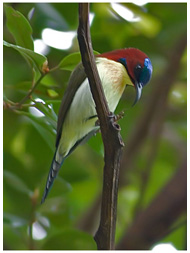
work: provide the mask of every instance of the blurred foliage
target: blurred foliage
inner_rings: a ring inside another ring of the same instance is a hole
[[[40,202],[47,175],[54,153],[57,113],[71,71],[80,59],[76,35],[71,46],[68,50],[59,50],[49,46],[48,54],[44,56],[33,51],[33,41],[41,38],[42,29],[49,28],[61,31],[76,31],[78,26],[78,4],[72,3],[16,3],[4,5],[4,132],[4,249],[16,250],[23,249],[96,249],[92,234],[82,231],[80,224],[100,194],[102,187],[103,149],[100,133],[90,139],[88,143],[78,148],[65,162],[46,202],[40,206]],[[131,11],[135,17],[140,17],[139,21],[133,22],[127,21],[118,14],[110,3],[91,3],[91,11],[94,15],[91,27],[91,33],[94,50],[104,52],[126,47],[136,47],[147,53],[152,62],[154,70],[153,77],[149,85],[144,88],[141,100],[135,107],[131,107],[135,96],[134,90],[128,87],[118,107],[116,112],[125,111],[125,117],[119,122],[122,129],[121,133],[127,146],[131,131],[136,127],[136,121],[143,112],[144,106],[151,95],[155,80],[163,71],[168,63],[168,56],[176,43],[186,33],[187,17],[187,5],[183,3],[150,3],[143,6],[137,6],[133,4],[122,4],[123,7]],[[119,241],[128,225],[133,221],[135,208],[141,197],[141,206],[145,208],[172,176],[181,162],[182,158],[186,151],[186,109],[187,103],[186,80],[186,67],[187,57],[185,51],[181,61],[181,67],[178,71],[173,65],[173,70],[178,72],[178,76],[169,94],[167,111],[155,158],[144,194],[141,196],[141,185],[143,172],[146,168],[147,158],[149,160],[151,133],[143,144],[143,148],[135,157],[132,168],[128,168],[125,177],[128,181],[120,187],[119,194],[116,241]],[[172,243],[179,250],[185,247],[186,226],[184,224],[161,241]],[[98,226],[98,218],[99,208],[96,208],[93,215],[98,217],[91,231],[95,232]],[[26,94],[35,86],[31,97]],[[164,83],[160,83],[161,90]]]

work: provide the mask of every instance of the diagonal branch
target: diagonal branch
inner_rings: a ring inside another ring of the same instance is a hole
[[[79,6],[79,17],[78,38],[82,59],[86,74],[88,78],[93,98],[95,102],[97,112],[100,123],[101,132],[104,145],[104,157],[105,163],[104,170],[103,189],[102,196],[101,213],[100,224],[97,232],[95,236],[95,240],[97,244],[98,249],[114,249],[115,232],[116,222],[117,199],[119,171],[121,154],[123,143],[119,132],[120,128],[118,124],[114,121],[114,116],[109,110],[98,73],[96,66],[92,48],[91,41],[89,25],[89,3],[80,3]]]
[[[117,247],[117,249],[134,250],[145,250],[149,249],[152,245],[160,240],[170,232],[172,224],[176,221],[176,219],[186,212],[187,204],[187,163],[185,158],[182,165],[179,168],[175,174],[156,197],[153,200],[148,207],[139,214],[131,225],[126,232]]]

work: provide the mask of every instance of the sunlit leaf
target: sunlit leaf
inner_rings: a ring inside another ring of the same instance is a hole
[[[51,89],[48,89],[47,91],[49,96],[53,98],[60,96],[59,95],[57,92]]]
[[[57,126],[57,115],[54,110],[51,104],[47,104],[46,102],[46,104],[40,103],[39,102],[35,104],[35,107],[43,113],[45,113],[43,114],[47,117],[46,118],[53,127],[55,130]]]
[[[29,12],[27,16],[29,20],[31,20],[34,14],[35,10],[34,6]]]
[[[13,9],[12,7],[5,5],[5,11],[7,19],[7,23],[6,23],[9,30],[13,36],[16,42],[16,44],[22,47],[32,50],[34,49],[33,41],[32,36],[32,29],[28,21],[20,12]]]
[[[155,36],[159,32],[161,28],[161,24],[159,19],[152,15],[148,13],[144,6],[143,7],[136,5],[132,3],[121,3],[120,5],[126,8],[126,16],[127,14],[127,10],[131,11],[133,14],[135,19],[137,16],[140,20],[137,22],[131,22],[132,25],[141,32],[145,34],[146,36],[151,37]],[[124,9],[123,10],[124,12]],[[126,18],[127,20],[127,17]]]

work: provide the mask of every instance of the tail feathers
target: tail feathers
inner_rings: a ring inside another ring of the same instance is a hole
[[[56,177],[62,164],[61,162],[61,164],[59,163],[55,160],[55,155],[54,158],[52,162],[51,166],[47,180],[45,189],[43,195],[41,202],[41,204],[44,202],[53,184],[54,180]]]

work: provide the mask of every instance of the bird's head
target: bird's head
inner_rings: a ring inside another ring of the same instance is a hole
[[[128,49],[123,49],[117,50],[99,55],[97,56],[100,57],[104,57],[121,63],[125,67],[128,74],[136,90],[136,98],[134,104],[140,99],[142,91],[142,89],[149,81],[151,77],[152,73],[152,65],[150,60],[147,55],[138,49],[134,48],[126,48]]]

